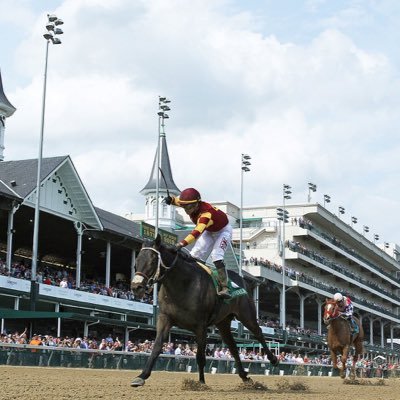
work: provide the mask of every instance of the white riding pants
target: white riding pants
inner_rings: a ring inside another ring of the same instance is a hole
[[[224,259],[224,255],[227,248],[232,239],[232,228],[230,224],[227,224],[224,228],[217,232],[204,231],[200,237],[196,241],[194,246],[190,252],[193,257],[201,260],[206,261],[211,252],[211,258],[213,262]]]

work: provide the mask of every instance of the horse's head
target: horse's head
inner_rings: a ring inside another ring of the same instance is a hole
[[[159,233],[153,241],[148,240],[144,242],[140,251],[136,259],[135,271],[135,275],[131,283],[131,288],[135,296],[141,299],[144,295],[147,287],[152,285],[163,278],[165,274],[165,272],[174,266],[178,258],[178,253],[175,247],[163,245]]]
[[[339,315],[337,305],[335,301],[331,299],[326,299],[324,306],[323,320],[325,324],[328,324],[331,320],[335,318]]]
[[[159,275],[159,270],[161,262],[161,256],[159,251],[161,244],[161,240],[160,235],[157,235],[156,239],[153,241],[148,240],[144,242],[140,251],[136,259],[135,268],[135,274],[131,284],[131,288],[136,298],[141,298],[144,296],[147,286],[157,279],[157,272]]]

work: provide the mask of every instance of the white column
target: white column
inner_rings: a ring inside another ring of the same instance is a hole
[[[77,242],[76,261],[76,288],[80,288],[81,276],[81,270],[82,250],[82,230],[78,230]]]
[[[80,288],[81,276],[81,269],[82,247],[82,240],[83,230],[84,232],[83,224],[80,222],[74,222],[74,226],[77,233],[77,238],[76,259],[76,273],[75,282],[76,288]]]
[[[392,323],[390,326],[390,340],[391,338],[390,346],[393,351],[394,348],[393,343],[394,333],[394,329]]]
[[[283,294],[282,296],[283,290],[283,288],[278,286],[279,287],[277,287],[280,293],[279,300],[280,298],[280,308],[279,306],[280,314],[280,326],[284,326],[282,324],[282,320],[284,319],[283,315],[284,311],[282,305],[284,300],[283,299]]]
[[[14,232],[13,227],[14,215],[17,210],[18,210],[19,206],[19,204],[15,205],[14,203],[12,208],[8,213],[7,243],[7,247],[6,264],[9,270],[11,269],[12,259],[12,254],[13,234]]]
[[[299,303],[300,309],[300,328],[303,329],[304,329],[304,307],[305,297],[303,295],[299,295],[300,305]]]
[[[110,270],[111,264],[111,244],[108,240],[107,244],[106,255],[106,270],[105,285],[107,288],[110,287]]]
[[[316,300],[318,307],[317,311],[318,323],[318,334],[321,335],[322,333],[322,314],[321,310],[323,302],[319,299],[316,299]]]
[[[259,283],[257,283],[256,286],[253,291],[253,298],[256,310],[256,317],[258,321],[259,319]]]
[[[85,321],[84,324],[84,329],[83,336],[84,336],[88,337],[89,333],[89,325],[87,321]]]
[[[58,317],[57,320],[57,337],[61,337],[61,318]],[[55,305],[55,312],[57,312],[57,314],[60,310],[60,305],[61,304],[57,303]]]
[[[371,316],[370,319],[370,345],[371,345],[375,344],[373,342],[373,322],[374,322]]]
[[[124,341],[125,347],[127,346],[129,339],[129,329],[127,326],[125,329],[125,336]],[[126,348],[122,349],[125,350],[125,349]]]
[[[380,322],[381,338],[381,346],[382,348],[385,347],[385,343],[384,330],[385,323],[381,320]]]

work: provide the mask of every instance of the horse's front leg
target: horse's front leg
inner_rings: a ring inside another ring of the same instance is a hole
[[[354,355],[351,365],[350,375],[349,376],[351,380],[355,380],[356,376],[356,364],[357,358],[356,360],[356,355]]]
[[[147,361],[143,370],[139,376],[133,379],[131,383],[131,387],[137,387],[145,385],[145,381],[150,375],[155,362],[162,350],[163,343],[167,340],[169,332],[171,328],[171,324],[169,318],[163,314],[159,314],[157,321],[157,330],[156,337],[151,354]]]
[[[331,350],[330,352],[333,365],[333,368],[336,369],[338,368],[337,363],[337,355],[335,351]]]
[[[344,346],[341,357],[342,366],[340,370],[340,376],[343,380],[346,376],[347,360],[349,350],[349,346]]]
[[[197,350],[196,357],[196,361],[198,366],[199,378],[199,382],[203,384],[205,384],[205,379],[204,370],[206,363],[205,348],[206,350],[206,340],[207,332],[206,330],[202,330],[196,334]]]

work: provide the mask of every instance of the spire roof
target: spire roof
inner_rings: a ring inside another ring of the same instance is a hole
[[[169,157],[166,139],[165,134],[161,134],[160,147],[160,167],[163,173],[164,177],[161,174],[159,181],[159,189],[165,191],[167,188],[172,194],[177,195],[181,192],[176,185],[173,179]],[[157,150],[156,152],[152,168],[149,181],[146,185],[140,192],[141,194],[146,195],[149,193],[156,191],[157,177],[158,168],[157,165]]]
[[[16,110],[16,109],[9,101],[4,93],[1,75],[1,70],[0,73],[0,112],[3,112],[6,117],[10,117]]]

